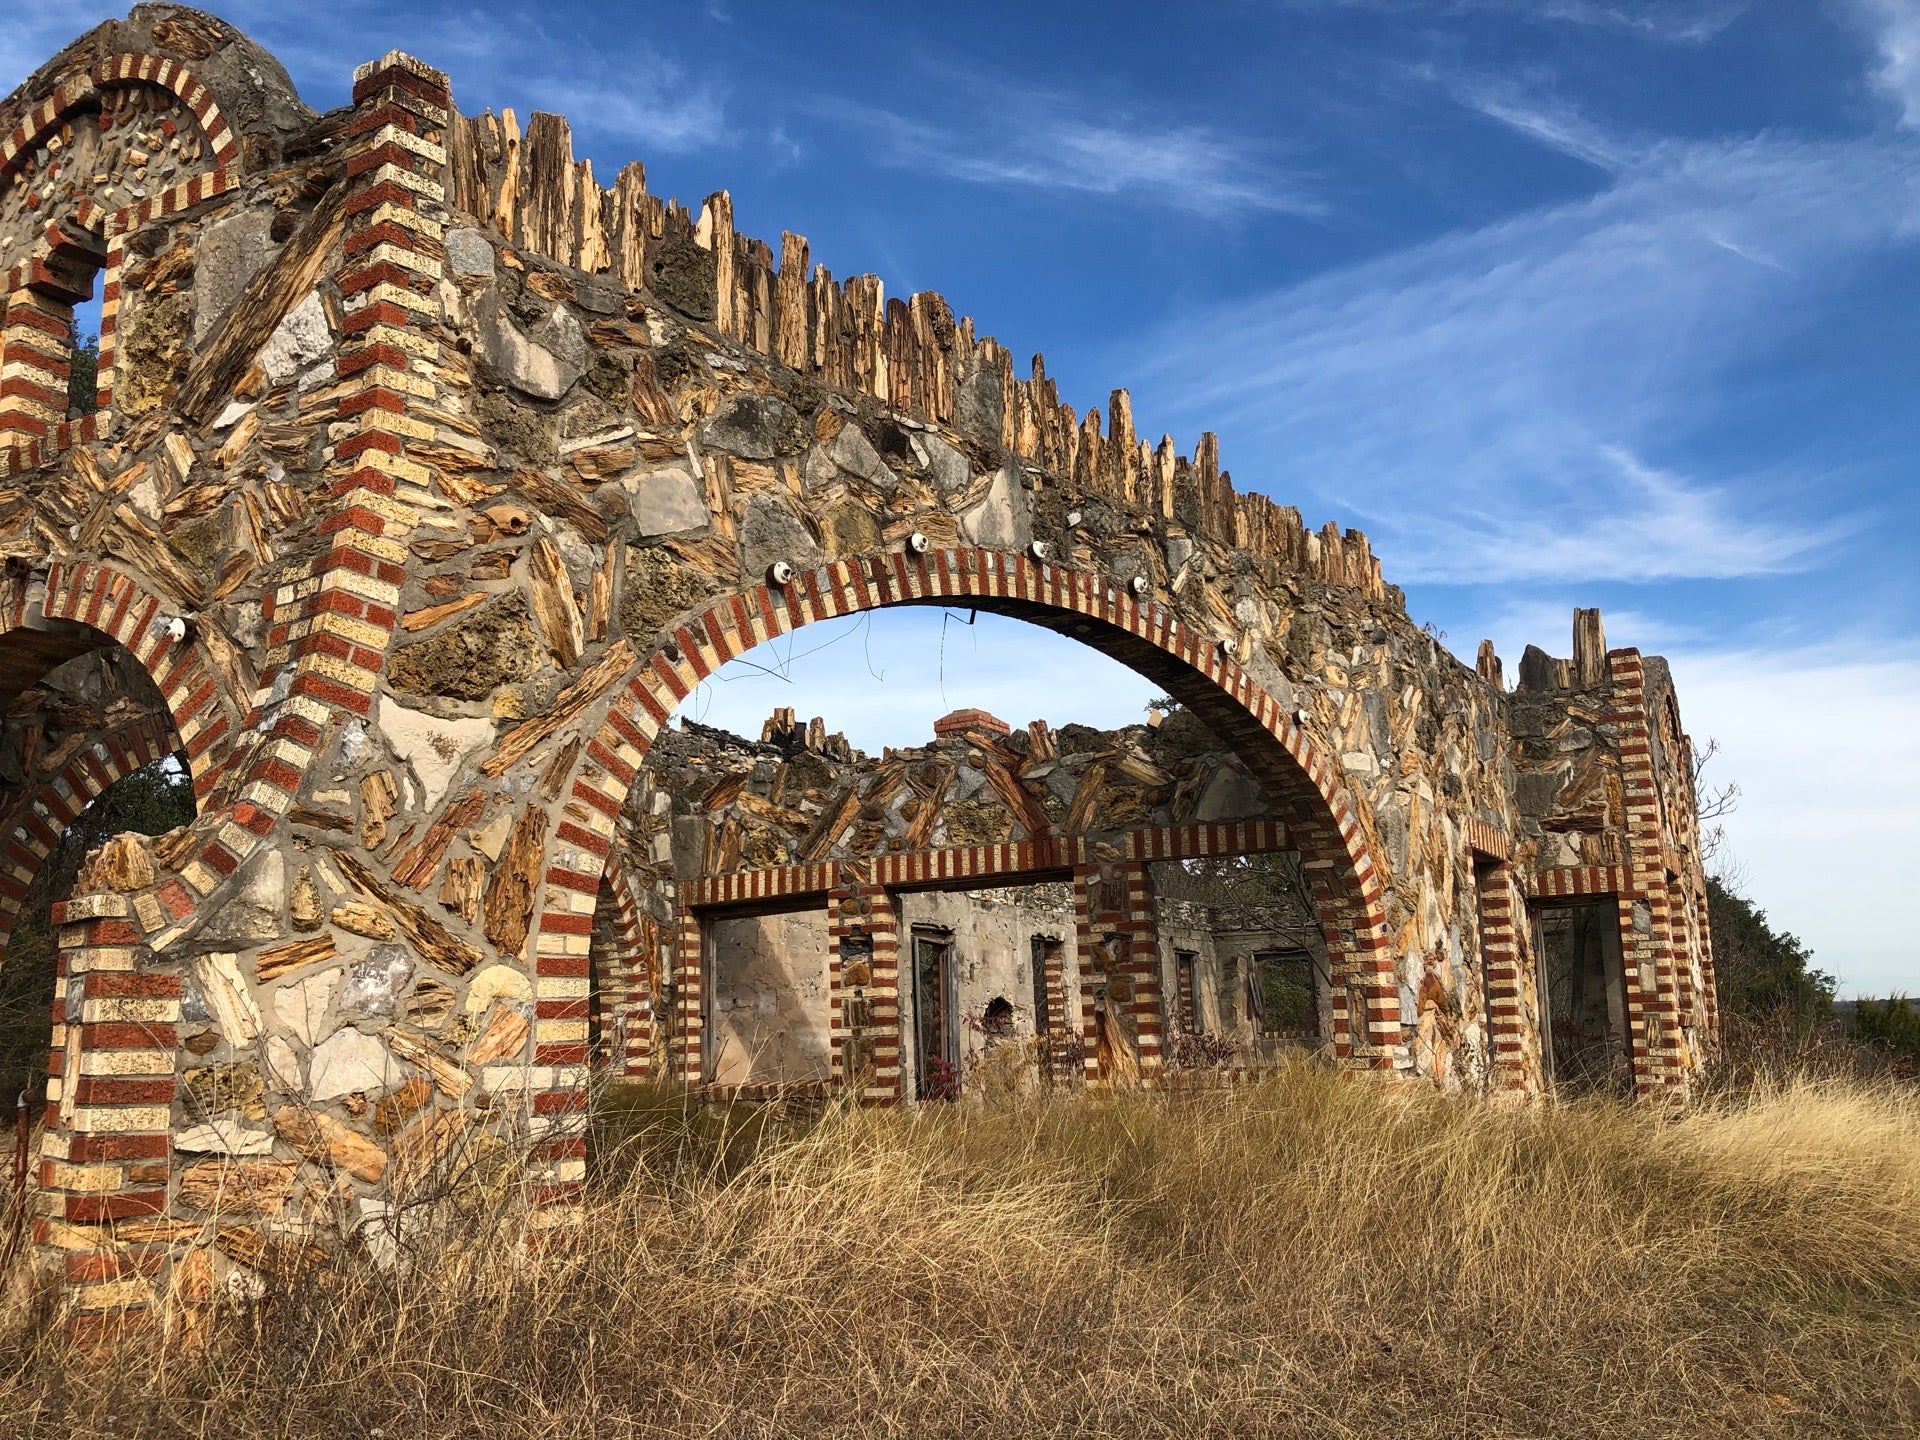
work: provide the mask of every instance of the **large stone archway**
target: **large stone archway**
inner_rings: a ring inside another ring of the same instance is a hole
[[[1682,736],[1658,662],[1606,649],[1594,615],[1565,662],[1530,653],[1513,694],[1490,648],[1468,669],[1411,619],[1359,531],[1304,528],[1296,511],[1235,490],[1208,435],[1187,455],[1138,435],[1126,391],[1083,416],[933,294],[888,300],[874,276],[835,281],[791,234],[775,248],[735,233],[726,194],[691,209],[649,194],[638,166],[601,188],[555,117],[461,116],[443,73],[399,53],[360,66],[348,110],[316,117],[270,57],[224,22],[175,5],[146,5],[76,41],[0,108],[0,195],[33,225],[0,230],[9,258],[0,525],[15,627],[86,626],[127,646],[156,678],[193,765],[201,815],[183,835],[67,905],[63,930],[77,1074],[143,1076],[74,1093],[47,1136],[39,1242],[100,1313],[213,1292],[221,1272],[260,1266],[258,1238],[387,1224],[468,1147],[514,1145],[556,1220],[579,1185],[594,906],[629,786],[677,699],[731,655],[815,620],[882,606],[960,601],[1064,632],[1150,677],[1207,721],[1276,802],[1264,830],[1154,839],[1153,845],[1287,844],[1305,854],[1327,944],[1366,1013],[1343,1018],[1352,1063],[1455,1088],[1542,1088],[1528,905],[1571,893],[1613,896],[1630,958],[1622,1040],[1642,1094],[1679,1091],[1710,1048],[1713,1004]],[[187,168],[134,206],[61,180],[62,127],[88,119],[96,93],[157,85]],[[96,262],[105,270],[113,371],[98,417],[61,419],[55,305]],[[1110,856],[1048,852],[1116,934],[1137,922],[1138,888]],[[836,871],[848,915],[881,935],[891,869]]]

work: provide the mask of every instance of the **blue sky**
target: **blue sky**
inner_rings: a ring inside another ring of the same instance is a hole
[[[1712,769],[1745,792],[1728,829],[1750,893],[1853,989],[1920,988],[1920,944],[1899,904],[1920,861],[1920,406],[1920,1],[1355,0],[1167,5],[601,4],[248,4],[222,11],[278,53],[317,108],[343,102],[354,62],[400,47],[449,70],[462,109],[560,110],[602,178],[642,158],[654,190],[692,201],[726,187],[745,233],[802,232],[835,275],[877,271],[893,294],[936,288],[1021,357],[1038,351],[1082,410],[1127,385],[1142,433],[1218,431],[1236,483],[1367,532],[1412,609],[1464,657],[1491,635],[1512,668],[1527,640],[1565,654],[1573,605],[1601,605],[1611,639],[1673,660],[1689,730],[1723,745]],[[1107,723],[1134,718],[1148,690],[1116,667],[1020,626],[897,615],[796,638],[794,662],[745,671],[696,700],[708,719],[752,730],[775,703],[820,713],[864,746],[913,743],[948,702]],[[0,87],[112,9],[53,0],[0,32]]]

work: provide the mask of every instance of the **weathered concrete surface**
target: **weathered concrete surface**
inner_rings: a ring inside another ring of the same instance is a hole
[[[803,1084],[831,1078],[831,1030],[828,1012],[828,926],[823,912],[810,911],[717,920],[710,929],[710,1082],[722,1086],[754,1084]]]

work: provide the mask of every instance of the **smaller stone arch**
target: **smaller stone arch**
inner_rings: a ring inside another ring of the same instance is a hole
[[[0,819],[5,839],[0,841],[0,965],[4,964],[6,945],[33,877],[64,831],[102,793],[128,775],[176,753],[178,744],[164,715],[141,714],[119,728],[105,734],[74,755]]]
[[[147,53],[122,53],[70,74],[0,142],[0,287],[5,307],[0,317],[0,474],[34,467],[73,444],[99,439],[111,414],[125,236],[132,230],[236,189],[237,139],[211,92],[183,64]],[[98,276],[102,302],[98,388],[94,414],[68,419],[67,389],[72,354],[68,336],[76,305],[91,297]],[[135,110],[151,119],[163,145],[192,147],[180,162],[190,171],[171,185],[135,184],[155,157],[137,146],[99,140]],[[198,132],[186,143],[178,133],[183,123]],[[99,120],[91,134],[85,126],[89,116]],[[56,150],[47,141],[68,140]]]

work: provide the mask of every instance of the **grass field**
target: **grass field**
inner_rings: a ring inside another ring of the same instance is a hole
[[[1602,1104],[1518,1111],[1377,1088],[1302,1066],[1247,1092],[1178,1102],[1144,1096],[1070,1098],[1020,1108],[838,1116],[791,1134],[682,1116],[660,1096],[629,1095],[611,1108],[601,1176],[582,1241],[522,1260],[510,1205],[442,1242],[422,1237],[409,1264],[319,1274],[222,1324],[211,1345],[85,1356],[17,1298],[0,1326],[0,1431],[10,1436],[454,1437],[803,1436],[1886,1436],[1920,1433],[1920,1100],[1890,1089],[1801,1085],[1678,1116]]]

